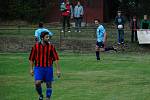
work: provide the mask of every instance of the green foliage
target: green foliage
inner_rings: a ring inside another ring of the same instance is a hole
[[[49,0],[9,0],[3,1],[1,0],[0,3],[0,10],[1,8],[0,13],[1,13],[0,18],[3,20],[14,20],[18,19],[21,20],[25,20],[33,22],[36,21],[41,21],[39,20],[43,21],[44,20],[43,15],[44,17],[46,12],[47,14],[47,10],[48,10],[51,3],[51,1]]]
[[[0,20],[24,20],[32,22],[44,21],[46,16],[51,9],[52,11],[52,8],[51,8],[53,4],[57,5],[58,4],[58,0],[0,0]],[[149,0],[112,0],[113,6],[114,6],[113,9],[117,8],[118,6],[118,9],[123,9],[124,11],[129,13],[138,15],[143,16],[143,14],[149,14],[150,12],[150,5]],[[94,1],[90,0],[86,0],[86,1],[89,5],[90,3],[92,7],[95,7],[97,5],[93,5],[92,2]],[[70,0],[70,2],[73,2],[78,0]],[[108,0],[104,2],[109,2],[109,0]],[[121,1],[123,2],[120,2]]]
[[[119,3],[120,5],[119,4],[119,9],[120,9],[127,13],[127,17],[128,15],[131,16],[136,15],[140,17],[144,15],[145,14],[149,14],[150,12],[150,5],[149,0],[120,0],[123,1]]]

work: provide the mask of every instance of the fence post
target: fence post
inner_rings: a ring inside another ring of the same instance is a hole
[[[59,48],[61,51],[61,44],[62,40],[61,31],[60,29],[59,41]]]

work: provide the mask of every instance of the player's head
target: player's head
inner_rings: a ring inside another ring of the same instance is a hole
[[[43,27],[43,23],[41,22],[39,22],[39,28],[42,28]]]
[[[147,15],[144,15],[144,20],[147,20]]]
[[[100,23],[100,20],[98,19],[94,19],[94,23],[97,27]]]
[[[117,12],[118,16],[121,16],[121,11],[120,10]]]
[[[49,39],[49,33],[45,31],[41,32],[41,33],[40,37],[42,41],[48,43]]]
[[[80,1],[77,1],[77,5],[81,5]]]
[[[136,21],[136,16],[133,16],[133,21]]]
[[[63,0],[67,3],[65,4],[69,4],[69,0]]]

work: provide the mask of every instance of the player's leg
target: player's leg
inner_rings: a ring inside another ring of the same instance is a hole
[[[79,31],[78,30],[78,19],[77,18],[73,19],[75,20],[75,32]]]
[[[47,82],[46,85],[47,89],[46,90],[46,100],[50,100],[50,98],[52,94],[52,82]]]
[[[39,96],[39,100],[43,100],[43,96],[42,91],[41,82],[43,78],[43,69],[39,67],[35,67],[34,70],[35,86],[36,90]]]
[[[105,50],[103,42],[97,42],[96,45],[96,56],[97,60],[100,60],[100,52],[106,51]]]
[[[124,44],[124,30],[121,30],[121,44]]]
[[[100,60],[100,51],[99,46],[99,42],[96,42],[95,53],[96,51],[96,59],[99,60]]]
[[[79,33],[79,18],[77,18],[77,30]]]
[[[43,100],[43,96],[42,92],[41,81],[37,81],[39,80],[35,81],[35,84],[36,90],[39,96],[39,100]]]
[[[62,31],[60,32],[64,32],[65,30],[66,20],[66,16],[63,16],[62,27]]]
[[[79,18],[79,23],[78,21],[79,25],[78,28],[79,32],[81,32],[81,28],[82,18]]]
[[[131,37],[131,41],[133,44],[134,40],[134,30],[132,30]]]
[[[137,29],[135,32],[135,41],[137,42],[138,41],[137,34]]]
[[[46,93],[46,100],[50,100],[50,98],[52,94],[52,88],[53,74],[53,67],[51,66],[52,67],[47,67],[46,70],[46,88],[47,86]]]
[[[67,24],[68,32],[72,32],[70,30],[70,16],[67,16],[67,20],[66,18],[67,22]]]
[[[118,32],[118,44],[121,44],[121,33],[119,29]]]
[[[117,49],[112,46],[104,48],[105,51],[109,51],[112,50],[117,52]]]
[[[109,50],[113,50],[117,52],[117,49],[112,46],[106,47],[106,43],[101,42],[100,41],[98,45],[99,45],[100,52],[109,51]]]

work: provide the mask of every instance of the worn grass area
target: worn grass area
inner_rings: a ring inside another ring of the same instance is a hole
[[[150,65],[150,58],[149,54],[127,53],[113,53],[110,52],[101,54],[103,60],[96,62],[94,54],[80,54],[60,53],[60,64],[62,68],[62,75],[61,79],[55,79],[53,86],[53,93],[52,100],[149,100],[150,98]],[[7,53],[3,54],[0,54],[0,98],[3,100],[37,100],[38,97],[36,92],[34,89],[34,84],[33,77],[30,76],[29,73],[28,54],[24,53],[25,54],[19,53]],[[45,91],[45,86],[43,83],[43,88]]]

